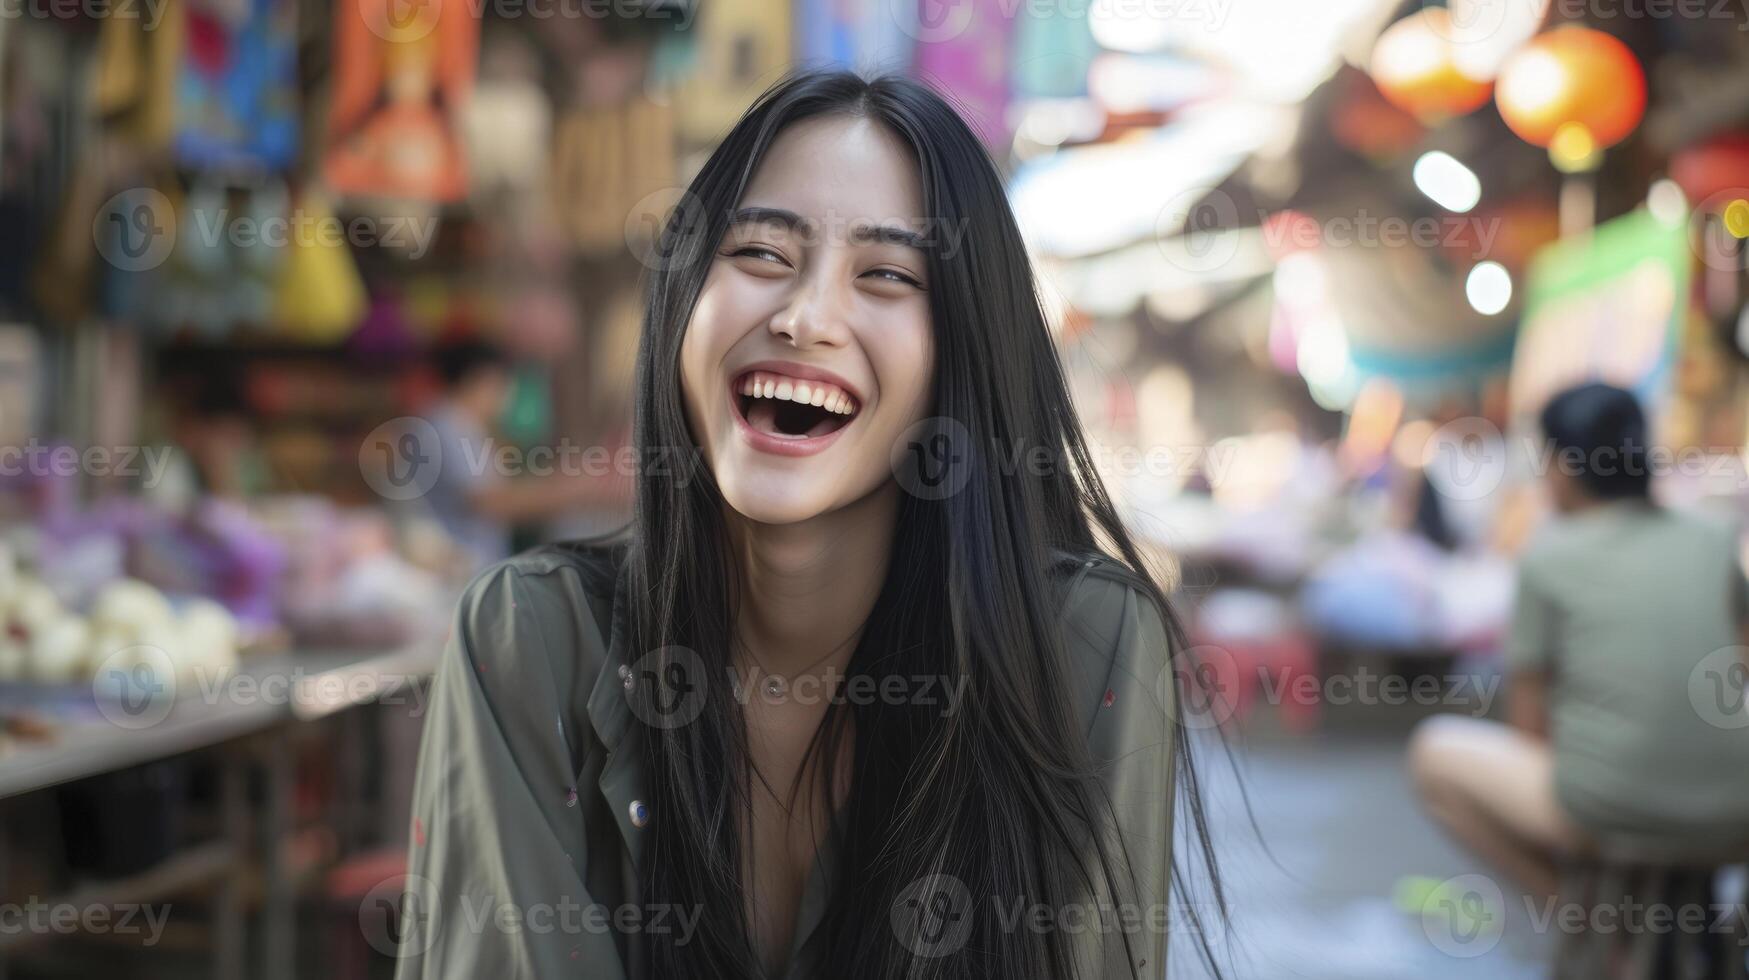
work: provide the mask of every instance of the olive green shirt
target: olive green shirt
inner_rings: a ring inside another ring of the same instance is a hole
[[[1738,560],[1735,532],[1701,518],[1642,503],[1625,501],[1598,505],[1553,523],[1534,541],[1521,560],[1515,611],[1505,653],[1510,667],[1549,674],[1548,709],[1557,794],[1564,810],[1587,829],[1604,834],[1726,842],[1749,840],[1749,717],[1741,709],[1741,671],[1738,624],[1745,618],[1745,579]]]
[[[649,732],[623,692],[629,676],[624,569],[586,576],[579,563],[600,560],[549,549],[515,557],[483,571],[464,592],[433,686],[418,765],[402,923],[395,937],[399,980],[586,977],[590,980],[643,980],[637,929],[667,929],[684,938],[686,914],[639,906],[637,869],[647,825],[663,816],[649,811],[640,742]],[[1175,702],[1166,630],[1158,608],[1107,558],[1069,564],[1058,609],[1074,682],[1069,694],[1083,719],[1136,884],[1116,916],[1129,939],[1065,913],[1046,920],[1074,933],[1085,977],[1130,977],[1127,955],[1136,955],[1138,976],[1160,976],[1164,966],[1175,757],[1169,713]],[[824,955],[821,921],[837,880],[830,834],[804,887],[785,977],[812,978]],[[617,582],[610,594],[588,581]]]

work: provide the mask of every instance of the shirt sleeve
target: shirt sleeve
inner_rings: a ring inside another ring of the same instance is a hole
[[[1100,578],[1080,617],[1097,617],[1093,632],[1112,637],[1106,645],[1104,683],[1095,686],[1088,743],[1112,807],[1117,848],[1115,865],[1126,879],[1113,883],[1106,898],[1116,904],[1103,928],[1091,931],[1103,940],[1088,948],[1089,976],[1116,978],[1159,976],[1164,973],[1167,933],[1170,926],[1170,873],[1174,819],[1176,694],[1170,643],[1161,611],[1142,588],[1116,579]]]
[[[539,616],[516,569],[506,562],[482,572],[463,594],[432,688],[413,793],[413,823],[405,880],[386,884],[372,898],[399,906],[401,925],[370,939],[398,959],[396,980],[464,980],[587,976],[594,980],[624,980],[616,940],[589,911],[601,907],[584,891],[584,833],[570,788],[574,777],[558,708],[558,695]]]
[[[1550,669],[1555,651],[1555,611],[1535,561],[1522,561],[1518,571],[1514,604],[1504,652],[1505,665],[1512,670],[1536,671]]]

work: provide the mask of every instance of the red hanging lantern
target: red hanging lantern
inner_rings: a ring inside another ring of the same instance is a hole
[[[1646,103],[1646,84],[1643,70],[1631,51],[1619,40],[1599,30],[1569,25],[1545,33],[1531,40],[1502,66],[1495,91],[1501,116],[1516,135],[1534,145],[1550,149],[1557,162],[1570,164],[1572,169],[1581,169],[1601,151],[1623,140],[1642,120]]]
[[[1373,51],[1369,71],[1383,96],[1424,122],[1434,122],[1473,111],[1487,101],[1491,90],[1491,82],[1468,75],[1458,64],[1449,13],[1444,7],[1428,7],[1397,22],[1380,34]]]

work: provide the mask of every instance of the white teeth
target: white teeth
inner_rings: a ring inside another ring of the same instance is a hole
[[[848,393],[828,383],[793,379],[778,375],[755,372],[744,378],[740,386],[740,394],[757,398],[772,398],[821,407],[836,414],[852,414],[855,409],[855,402]]]

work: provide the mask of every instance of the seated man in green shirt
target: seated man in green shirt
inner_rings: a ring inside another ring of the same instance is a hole
[[[1742,625],[1749,605],[1734,532],[1726,527],[1659,507],[1649,499],[1650,464],[1644,415],[1631,393],[1602,384],[1588,384],[1557,394],[1542,413],[1542,428],[1553,452],[1547,478],[1559,518],[1534,541],[1521,560],[1514,615],[1506,647],[1508,723],[1445,715],[1422,723],[1411,740],[1410,765],[1426,808],[1454,837],[1535,895],[1556,894],[1556,858],[1614,839],[1729,850],[1749,841],[1749,709],[1745,709]]]

